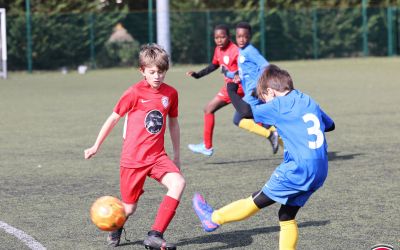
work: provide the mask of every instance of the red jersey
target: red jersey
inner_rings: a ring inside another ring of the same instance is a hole
[[[223,66],[228,70],[232,72],[238,71],[238,64],[239,50],[237,46],[231,41],[230,40],[226,48],[222,49],[220,47],[216,47],[214,53],[213,59],[212,60],[212,64]],[[226,77],[224,77],[225,83],[232,82],[232,79],[230,79]]]
[[[121,166],[129,168],[137,168],[147,166],[156,162],[160,156],[166,155],[164,147],[164,137],[166,126],[166,116],[174,117],[178,117],[178,93],[174,88],[164,83],[157,89],[152,88],[144,79],[126,90],[116,105],[113,111],[122,117],[126,115],[124,130],[124,138],[120,162]]]

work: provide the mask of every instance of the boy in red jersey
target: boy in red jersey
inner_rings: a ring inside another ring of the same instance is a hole
[[[163,234],[174,216],[185,186],[185,181],[180,171],[180,130],[178,120],[178,93],[174,88],[163,82],[169,66],[169,58],[165,50],[155,44],[142,46],[139,56],[139,67],[144,79],[128,88],[123,94],[114,108],[113,112],[104,123],[93,146],[84,151],[84,155],[87,160],[97,153],[101,145],[111,131],[121,118],[126,115],[124,130],[124,139],[120,162],[120,189],[126,215],[130,216],[135,212],[139,198],[143,192],[143,186],[147,176],[154,179],[166,187],[168,191],[160,205],[153,225],[144,242],[145,248],[164,249],[175,249],[176,245],[165,242]],[[173,149],[174,157],[171,161],[164,150],[164,138],[167,116],[169,116],[169,128]],[[118,246],[123,228],[109,233],[107,240],[109,245]]]
[[[211,64],[198,72],[190,71],[186,73],[188,75],[197,79],[209,74],[217,69],[221,66],[224,77],[225,84],[224,85],[213,99],[208,103],[204,109],[204,119],[203,142],[198,144],[189,144],[188,146],[191,151],[195,153],[200,153],[207,156],[211,156],[214,152],[212,143],[213,133],[215,122],[215,117],[214,113],[223,107],[231,103],[226,87],[227,83],[232,82],[234,78],[238,78],[238,65],[239,49],[229,38],[230,34],[229,29],[226,25],[221,24],[216,26],[214,29],[214,39],[216,46]],[[252,123],[247,118],[246,123],[239,124],[239,126],[249,131],[269,138],[271,134],[270,130],[258,125],[252,119]],[[237,93],[243,97],[244,93],[240,82],[238,82],[239,86]]]

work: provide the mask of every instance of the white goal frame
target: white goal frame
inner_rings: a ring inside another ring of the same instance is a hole
[[[2,8],[0,8],[0,37],[1,63],[2,65],[0,75],[2,77],[5,79],[7,78],[7,46],[6,27],[6,9]]]

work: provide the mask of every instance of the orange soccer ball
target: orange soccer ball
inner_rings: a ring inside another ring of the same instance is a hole
[[[94,224],[101,230],[106,231],[113,231],[118,229],[122,227],[126,220],[126,216],[123,204],[120,200],[114,197],[110,196],[104,196],[99,198],[95,201],[91,207],[90,212],[91,219]]]

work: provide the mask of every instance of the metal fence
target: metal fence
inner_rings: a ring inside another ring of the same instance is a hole
[[[210,63],[214,49],[213,28],[216,24],[225,23],[231,27],[233,41],[234,25],[240,21],[248,21],[253,27],[252,43],[259,48],[268,60],[287,60],[371,56],[393,56],[399,53],[400,9],[396,7],[384,8],[337,8],[333,9],[321,8],[295,10],[253,11],[212,11],[186,12],[171,12],[171,55],[173,63],[186,64]],[[137,47],[142,44],[156,41],[155,24],[155,13],[143,12],[134,13],[68,14],[57,15],[35,14],[28,16],[7,16],[7,29],[9,70],[27,70],[55,69],[63,67],[74,67],[85,64],[91,67],[110,67],[124,65],[135,65],[137,56]],[[135,41],[128,46],[110,46],[108,40],[117,22],[122,24]]]

